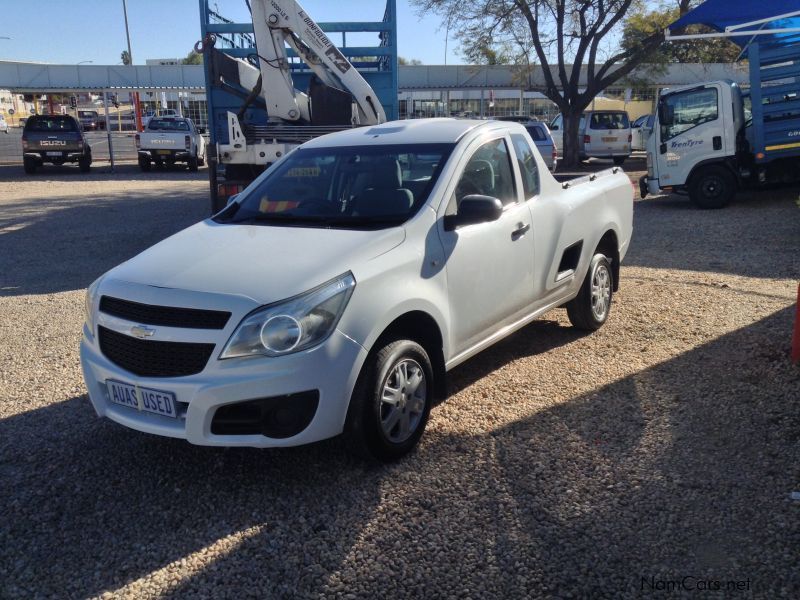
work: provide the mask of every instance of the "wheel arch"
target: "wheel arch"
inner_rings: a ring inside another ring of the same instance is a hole
[[[435,386],[435,396],[437,400],[445,399],[447,393],[445,361],[444,356],[444,340],[440,326],[433,316],[422,310],[410,310],[397,317],[385,327],[368,350],[371,355],[392,339],[408,339],[416,342],[424,348],[430,359],[434,370]]]
[[[711,166],[720,166],[729,171],[732,176],[736,179],[737,186],[741,186],[741,178],[734,165],[732,160],[728,157],[720,157],[705,160],[698,162],[692,169],[686,179],[684,186],[688,189],[691,185],[694,177],[695,177],[705,169]]]
[[[618,235],[613,228],[609,228],[602,236],[595,249],[595,253],[601,253],[610,259],[613,279],[613,292],[619,291],[620,256]]]

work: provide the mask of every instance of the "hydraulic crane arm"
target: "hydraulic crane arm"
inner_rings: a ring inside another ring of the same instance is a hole
[[[265,99],[270,117],[292,122],[303,121],[310,123],[312,110],[308,96],[294,88],[286,48],[287,43],[319,78],[326,85],[344,90],[352,94],[358,110],[357,124],[367,125],[385,122],[385,113],[373,89],[314,21],[295,0],[252,0],[252,16],[262,82],[262,95]]]

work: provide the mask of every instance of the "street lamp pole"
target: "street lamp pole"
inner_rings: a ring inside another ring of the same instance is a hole
[[[127,40],[128,56],[131,65],[133,65],[133,61],[129,31],[126,0],[122,0],[125,24],[126,36]],[[142,130],[142,126],[140,110],[139,96],[138,92],[134,92],[134,113],[137,132]]]

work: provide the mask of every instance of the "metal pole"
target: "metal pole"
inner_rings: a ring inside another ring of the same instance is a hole
[[[110,161],[111,168],[111,172],[114,172],[114,157],[112,139],[108,106],[108,90],[103,90],[103,97],[105,116],[106,128]]]
[[[123,6],[127,43],[128,55],[131,65],[133,65],[133,59],[131,49],[131,45],[129,32],[127,12],[126,0],[122,0]]]

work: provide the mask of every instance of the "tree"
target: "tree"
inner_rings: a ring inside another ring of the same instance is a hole
[[[474,0],[468,3],[461,0],[411,0],[421,13],[435,12],[462,26],[457,35],[466,56],[479,44],[487,43],[496,48],[516,48],[512,61],[518,65],[540,64],[544,80],[541,91],[556,104],[564,116],[564,165],[573,166],[579,162],[578,127],[580,116],[596,95],[634,70],[644,58],[664,41],[663,31],[657,31],[647,37],[637,39],[631,47],[613,51],[615,38],[622,28],[622,21],[634,0]]]
[[[121,60],[124,66],[125,65],[131,65],[131,60],[130,55],[127,50],[123,50],[121,54]]]
[[[742,50],[729,40],[724,38],[711,38],[682,41],[666,42],[646,55],[644,62],[659,68],[669,63],[727,63],[734,62]],[[620,46],[624,49],[634,47],[657,32],[662,31],[701,1],[680,0],[660,5],[653,9],[648,5],[644,5],[638,10],[633,11],[625,18]],[[681,33],[704,33],[712,30],[700,25],[694,25],[682,29]]]
[[[203,57],[202,53],[199,53],[194,50],[191,50],[186,57],[182,60],[182,64],[189,65],[203,65]]]
[[[402,66],[407,65],[421,65],[423,64],[421,60],[417,59],[407,59],[399,55],[398,60],[398,64]]]

